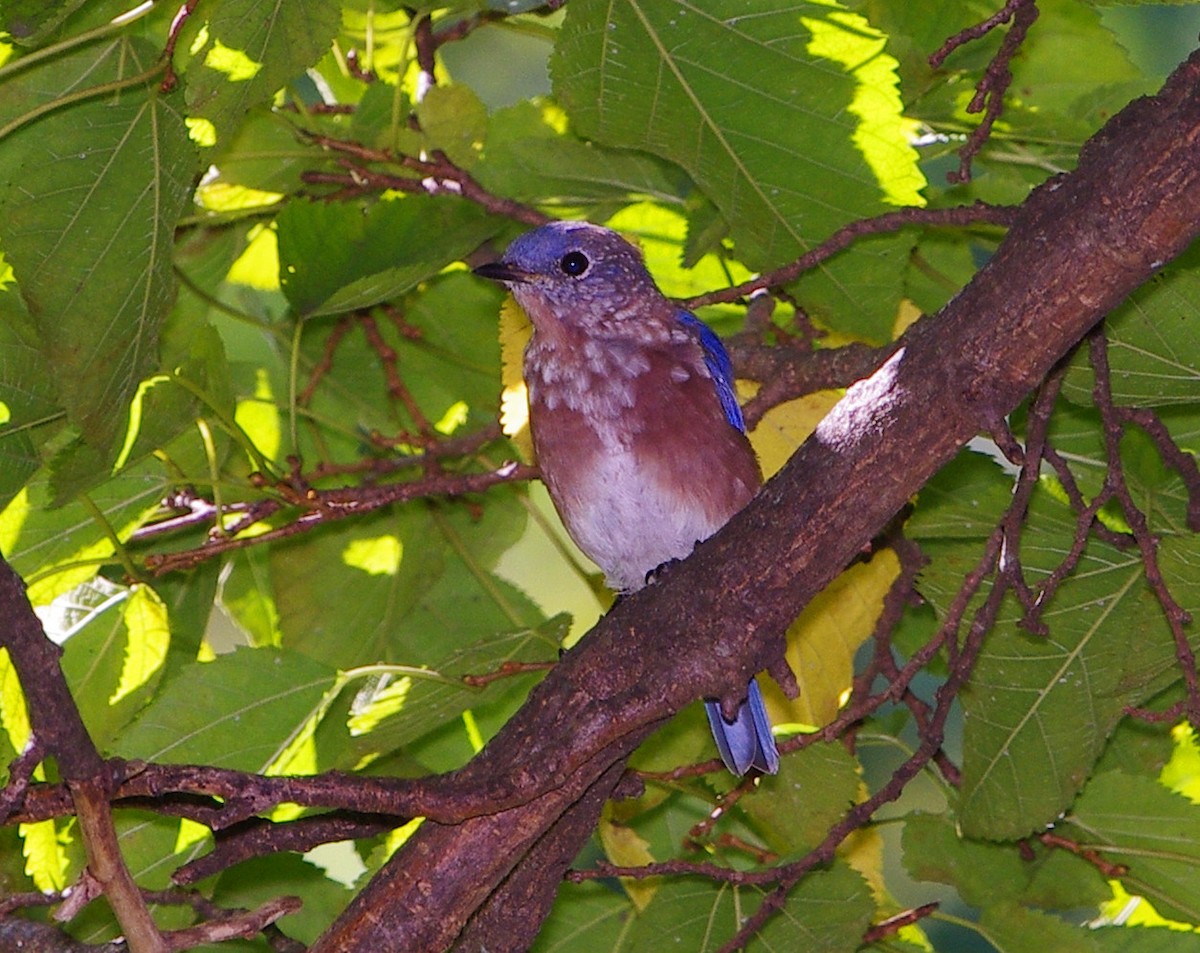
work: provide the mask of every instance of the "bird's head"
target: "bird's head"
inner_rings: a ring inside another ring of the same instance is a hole
[[[593,333],[619,333],[619,325],[634,319],[654,319],[673,310],[653,281],[638,249],[612,230],[584,222],[559,221],[535,229],[514,240],[499,261],[476,267],[475,274],[506,284],[539,331],[553,333],[556,327],[566,326]]]

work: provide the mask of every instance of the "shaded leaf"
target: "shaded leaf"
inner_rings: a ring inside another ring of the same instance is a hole
[[[1200,922],[1200,882],[1195,873],[1200,861],[1200,807],[1149,778],[1110,772],[1093,778],[1067,816],[1069,835],[1114,862],[1127,865],[1130,871],[1120,879],[1130,893],[1147,897],[1161,915],[1193,923]]]
[[[966,717],[960,814],[965,834],[1005,839],[1022,836],[1053,820],[1077,793],[1127,706],[1139,704],[1179,678],[1173,641],[1157,603],[1146,585],[1138,551],[1119,551],[1094,539],[1088,543],[1075,573],[1065,582],[1042,614],[1050,636],[1034,636],[1016,625],[1024,613],[1013,597],[1007,597],[962,698]],[[1075,532],[1071,512],[1037,492],[1022,537],[1022,561],[1029,583],[1035,584],[1067,555]],[[926,541],[924,547],[934,560],[921,577],[921,591],[943,610],[964,572],[979,555],[973,545]],[[1165,539],[1159,557],[1173,594],[1187,607],[1200,607],[1200,595],[1192,569],[1195,544],[1189,537]]]
[[[872,907],[869,890],[860,876],[839,860],[830,868],[810,873],[789,895],[785,905],[760,931],[757,939],[769,949],[775,944],[812,953],[848,953],[856,948],[870,919]],[[703,953],[719,949],[739,929],[742,919],[755,909],[763,894],[759,889],[689,880],[671,880],[661,884],[650,907],[633,921],[625,937],[630,949],[649,949],[664,946]]]
[[[1200,307],[1200,251],[1193,249],[1139,289],[1106,320],[1105,328],[1109,341],[1109,360],[1113,395],[1116,402],[1153,407],[1180,405],[1195,406],[1196,395],[1200,390],[1200,339],[1196,317]],[[1092,375],[1087,365],[1087,348],[1082,348],[1072,361],[1071,370],[1064,384],[1064,394],[1081,403],[1091,404]]]
[[[173,228],[186,203],[196,162],[182,119],[170,97],[133,87],[114,99],[90,101],[56,111],[15,133],[6,144],[11,177],[0,189],[0,236],[18,279],[46,361],[54,368],[59,399],[87,442],[103,454],[109,454],[126,418],[126,406],[142,377],[155,367],[158,332],[175,292],[171,264]]]
[[[395,297],[469,253],[500,226],[477,206],[452,198],[413,196],[376,202],[364,210],[350,203],[291,202],[278,216],[281,285],[291,304],[303,316],[338,313],[364,307]]]
[[[905,868],[915,879],[952,884],[965,902],[975,907],[986,908],[1021,902],[1047,908],[1068,910],[1096,906],[1110,895],[1110,890],[1094,866],[1063,851],[1032,847],[1025,854],[1014,844],[1000,845],[961,837],[950,817],[918,814],[906,818],[902,838]]]
[[[534,100],[497,111],[490,119],[484,159],[475,172],[482,183],[494,191],[527,202],[552,202],[569,205],[646,196],[668,203],[677,203],[688,188],[687,176],[671,165],[654,156],[631,149],[613,148],[581,139],[564,127],[567,118],[550,102]],[[529,175],[529,169],[537,169],[537,175]]]
[[[1098,953],[1096,942],[1088,932],[1049,914],[1013,904],[989,908],[983,912],[980,923],[981,930],[1000,953],[1044,953],[1048,948],[1058,953]]]
[[[816,847],[827,835],[830,827],[843,817],[857,799],[860,783],[857,762],[841,744],[820,742],[794,752],[781,759],[780,770],[776,776],[763,779],[754,795],[739,802],[739,806],[757,827],[764,839],[774,851],[783,854],[798,854]]]

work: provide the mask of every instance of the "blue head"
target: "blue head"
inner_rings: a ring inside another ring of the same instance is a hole
[[[500,260],[476,268],[476,274],[506,284],[539,331],[552,333],[555,323],[570,324],[580,331],[620,337],[623,324],[653,318],[667,319],[675,310],[656,287],[637,248],[611,230],[585,222],[559,221],[538,228],[514,240]]]

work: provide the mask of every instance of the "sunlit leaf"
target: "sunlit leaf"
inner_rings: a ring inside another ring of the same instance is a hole
[[[341,22],[339,5],[316,0],[283,0],[267,8],[254,0],[227,0],[214,6],[202,33],[202,41],[188,70],[188,103],[190,111],[211,120],[222,137],[228,135],[228,127],[253,107],[267,100],[325,53]]]
[[[244,770],[261,771],[277,757],[294,733],[302,727],[334,680],[334,673],[325,666],[296,654],[267,649],[238,651],[205,663],[197,663],[168,684],[114,746],[123,757],[179,763],[197,762]]]

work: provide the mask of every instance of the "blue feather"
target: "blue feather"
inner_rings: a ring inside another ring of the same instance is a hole
[[[714,381],[723,411],[728,422],[739,430],[745,432],[744,418],[734,388],[734,375],[731,360],[719,337],[703,322],[690,312],[680,311],[677,316],[683,324],[697,333],[704,355],[706,365]]]
[[[764,773],[773,774],[778,771],[779,757],[762,696],[756,680],[752,678],[749,683],[747,699],[739,708],[733,722],[726,720],[721,709],[721,703],[716,700],[705,700],[706,714],[723,763],[733,773],[741,777],[752,767]]]

